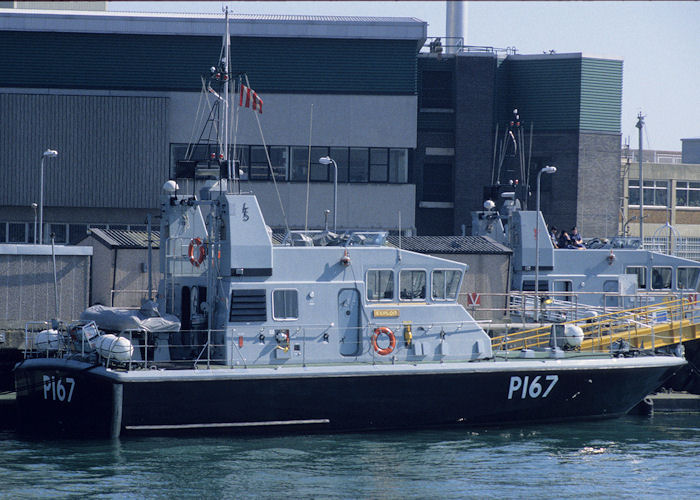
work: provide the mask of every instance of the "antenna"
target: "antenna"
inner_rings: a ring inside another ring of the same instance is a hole
[[[644,244],[643,222],[644,216],[644,198],[643,166],[642,168],[643,160],[643,147],[642,130],[644,126],[644,117],[641,111],[637,115],[638,121],[635,126],[639,129],[639,202],[640,244],[640,248],[643,248]]]

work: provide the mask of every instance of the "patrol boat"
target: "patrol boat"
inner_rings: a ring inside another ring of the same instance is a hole
[[[584,333],[571,325],[547,347],[518,353],[499,352],[483,329],[456,300],[467,265],[387,246],[385,232],[357,232],[340,235],[329,232],[290,231],[281,243],[275,243],[254,194],[242,192],[223,146],[212,161],[180,164],[176,178],[165,182],[161,196],[161,280],[156,303],[146,303],[139,312],[98,307],[87,310],[80,322],[27,325],[26,358],[15,367],[19,431],[29,435],[115,437],[146,433],[251,432],[341,432],[457,426],[505,425],[622,416],[686,363],[681,357],[652,355],[615,356],[608,349],[588,354],[579,350]],[[213,80],[231,85],[225,60],[210,73]],[[210,172],[213,164],[219,173],[217,181],[198,178],[200,171]]]

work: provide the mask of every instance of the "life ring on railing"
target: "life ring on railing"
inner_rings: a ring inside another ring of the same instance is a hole
[[[396,345],[396,339],[394,333],[387,327],[377,327],[374,331],[372,338],[372,345],[374,349],[378,354],[383,356],[391,353],[394,349]],[[377,345],[377,341],[378,337],[383,334],[388,335],[390,343],[386,348],[381,348]]]
[[[190,242],[188,250],[188,254],[190,262],[193,266],[198,267],[202,264],[206,256],[207,251],[205,246],[202,241],[199,237],[194,237]]]

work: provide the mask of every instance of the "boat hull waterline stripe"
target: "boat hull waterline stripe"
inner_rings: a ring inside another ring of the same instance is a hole
[[[327,424],[331,423],[329,419],[308,419],[304,420],[267,421],[253,422],[223,423],[182,424],[166,425],[130,425],[125,426],[125,430],[166,430],[189,429],[203,429],[224,428],[247,427],[279,426],[292,425],[306,425]]]

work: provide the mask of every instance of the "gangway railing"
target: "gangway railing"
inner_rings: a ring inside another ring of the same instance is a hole
[[[556,346],[553,329],[560,325],[573,325],[582,329],[583,337],[580,346],[569,348],[582,351],[609,352],[615,350],[615,345],[625,343],[631,348],[641,350],[658,348],[681,343],[687,341],[700,339],[700,302],[682,298],[651,305],[600,315],[592,318],[571,321],[554,325],[549,325],[493,337],[492,346],[494,350],[509,351],[528,349],[541,349]]]

